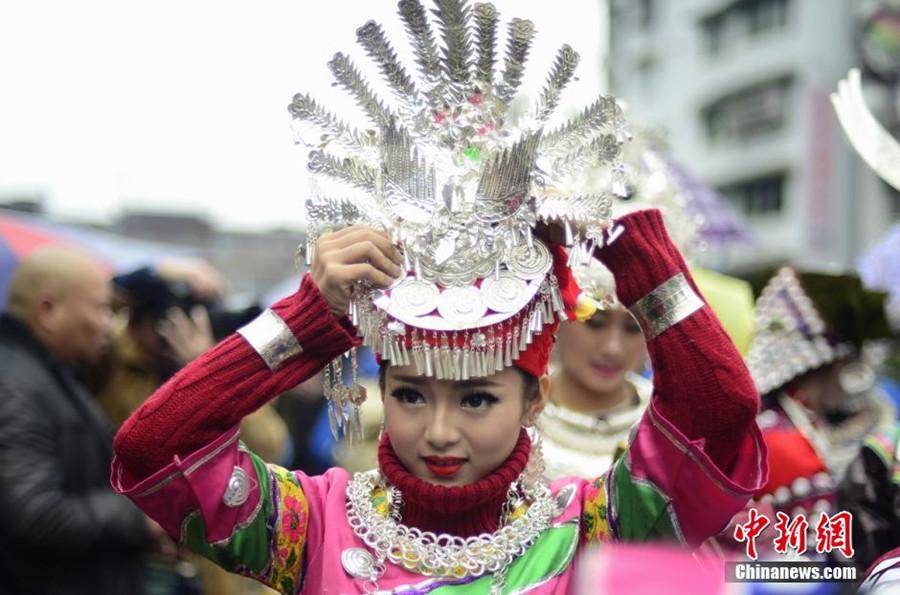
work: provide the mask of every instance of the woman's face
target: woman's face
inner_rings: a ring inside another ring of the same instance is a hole
[[[460,381],[438,380],[417,375],[413,366],[398,367],[390,366],[386,372],[383,398],[385,426],[394,449],[405,468],[418,478],[430,483],[447,486],[459,486],[472,483],[491,473],[507,459],[517,443],[521,426],[530,425],[543,408],[548,394],[549,379],[545,376],[540,379],[540,396],[526,400],[523,391],[523,377],[517,369],[507,368],[489,377]]]
[[[562,370],[583,387],[596,394],[611,394],[624,388],[627,372],[637,370],[646,359],[646,346],[640,327],[628,311],[623,308],[614,308],[597,312],[585,322],[568,322],[561,325],[558,335],[557,348]]]

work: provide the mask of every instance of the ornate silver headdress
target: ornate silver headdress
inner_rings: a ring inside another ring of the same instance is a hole
[[[782,267],[766,285],[756,303],[756,332],[747,356],[747,366],[761,395],[765,395],[807,372],[818,368],[850,354],[853,350],[851,345],[829,341],[826,335],[827,325],[802,286],[795,270],[790,267]]]
[[[549,248],[532,234],[537,222],[558,222],[565,228],[572,262],[587,262],[611,217],[611,193],[625,194],[623,172],[617,158],[628,135],[620,106],[611,96],[600,97],[573,119],[549,131],[545,127],[580,59],[569,45],[562,45],[532,110],[518,119],[510,106],[519,90],[535,29],[531,21],[514,18],[509,23],[502,67],[497,67],[499,16],[493,4],[451,0],[436,0],[433,11],[442,44],[437,43],[428,12],[419,0],[400,0],[398,10],[414,54],[418,77],[406,71],[380,25],[371,20],[357,30],[357,41],[380,72],[391,93],[390,101],[380,99],[349,57],[338,52],[328,64],[337,84],[352,96],[368,118],[372,129],[357,131],[306,94],[297,94],[289,107],[299,141],[311,147],[308,166],[313,175],[313,196],[307,201],[308,227],[307,259],[311,259],[316,240],[322,233],[359,222],[388,230],[403,253],[407,274],[385,292],[360,287],[352,299],[350,314],[366,345],[392,364],[415,364],[420,374],[453,379],[488,375],[506,366],[563,310]],[[599,166],[608,170],[606,188],[581,193],[582,178]],[[349,388],[335,383],[329,390],[340,409],[363,398]]]

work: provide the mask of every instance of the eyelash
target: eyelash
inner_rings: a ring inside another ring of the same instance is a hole
[[[406,404],[417,404],[419,399],[424,400],[423,396],[419,391],[409,388],[401,387],[396,389],[392,392],[391,396],[396,399],[401,403]]]
[[[482,408],[483,404],[486,408],[490,407],[499,402],[499,399],[495,396],[489,393],[483,392],[472,392],[464,396],[460,404],[465,407],[467,402],[473,399],[481,398],[482,402],[478,405],[474,406],[470,405],[468,406],[474,409]]]
[[[461,400],[461,406],[467,408],[478,409],[484,407],[489,407],[499,402],[500,399],[490,393],[478,391],[474,391],[463,396]],[[404,387],[399,387],[392,392],[391,396],[403,404],[407,404],[411,405],[420,404],[420,400],[424,403],[424,396],[417,390]],[[482,400],[473,406],[472,402],[478,399]]]

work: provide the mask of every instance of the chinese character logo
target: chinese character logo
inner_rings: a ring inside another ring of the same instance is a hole
[[[734,537],[736,541],[741,542],[747,541],[746,548],[747,556],[753,560],[757,559],[756,539],[769,524],[769,519],[764,515],[760,515],[754,507],[749,510],[749,517],[746,523],[736,525],[734,529]]]
[[[824,512],[820,516],[816,531],[816,552],[821,553],[829,553],[836,549],[848,558],[852,558],[854,554],[852,543],[852,513],[844,511],[835,514],[830,517]]]
[[[787,554],[789,548],[795,550],[798,555],[804,554],[807,548],[807,533],[809,526],[807,519],[802,514],[793,520],[786,514],[780,511],[776,513],[777,520],[774,528],[777,532],[777,536],[774,540],[774,548],[776,553]]]

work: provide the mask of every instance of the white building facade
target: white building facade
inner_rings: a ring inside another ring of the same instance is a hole
[[[732,268],[784,261],[852,266],[860,252],[900,215],[896,194],[879,181],[856,156],[843,134],[828,97],[851,67],[861,65],[857,44],[860,16],[853,0],[610,0],[610,86],[613,93],[627,102],[630,119],[645,125],[660,125],[668,129],[673,156],[707,184],[720,190],[744,214],[756,237],[755,245],[728,255],[727,264]],[[871,87],[874,106],[889,107],[887,87]]]

